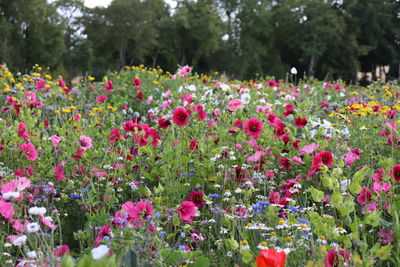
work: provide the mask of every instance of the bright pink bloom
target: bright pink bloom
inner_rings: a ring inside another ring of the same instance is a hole
[[[134,78],[134,79],[133,83],[135,87],[139,88],[142,87],[142,84],[140,79],[138,78]]]
[[[146,221],[149,220],[148,216],[153,216],[153,209],[152,205],[142,201],[138,202],[136,202],[134,206],[130,200],[122,205],[122,209],[126,211],[131,219],[132,217],[133,219],[134,225],[138,227],[140,227],[145,224]]]
[[[150,95],[147,100],[146,103],[146,104],[150,105],[151,104],[153,100],[153,96],[151,95]]]
[[[112,80],[109,80],[109,81],[105,83],[105,88],[106,92],[110,93],[111,92],[113,88],[113,84]]]
[[[54,230],[58,227],[57,226],[53,224],[51,220],[47,217],[45,217],[45,216],[41,214],[40,216],[39,214],[40,221],[43,225],[49,227],[50,229]]]
[[[120,141],[121,137],[120,133],[119,132],[118,128],[115,128],[111,129],[111,134],[109,138],[107,139],[111,141],[111,143],[115,143],[119,141]]]
[[[288,104],[286,105],[285,106],[285,112],[283,114],[284,117],[290,116],[289,115],[294,113],[294,107],[292,105]]]
[[[82,135],[81,137],[80,135],[79,142],[80,147],[82,150],[86,150],[92,147],[92,139],[89,137]]]
[[[346,163],[346,164],[348,167],[352,165],[356,160],[360,160],[361,152],[359,149],[356,148],[351,151],[350,151],[341,157]]]
[[[393,236],[394,231],[392,230],[386,231],[383,229],[381,229],[378,233],[379,239],[378,241],[382,244],[386,245],[392,243],[394,241]]]
[[[245,133],[249,136],[251,136],[255,139],[259,138],[263,128],[263,124],[256,118],[250,118],[252,119],[247,120],[244,124]]]
[[[96,100],[97,103],[103,103],[108,99],[107,96],[105,96],[101,94],[101,95],[98,96]]]
[[[0,200],[0,215],[2,215],[6,220],[10,220],[15,214],[15,212],[11,203],[7,202],[3,201],[5,200]]]
[[[193,202],[198,209],[202,209],[206,203],[207,202],[203,199],[204,193],[201,191],[191,191],[187,199],[189,201]]]
[[[62,258],[64,254],[68,254],[68,255],[70,254],[70,250],[68,246],[66,245],[61,245],[59,246],[55,248],[54,248],[53,252],[54,256]]]
[[[30,140],[28,131],[25,130],[26,126],[27,125],[23,122],[21,122],[19,123],[18,136],[24,138],[28,143]]]
[[[312,143],[310,144],[305,146],[300,149],[300,154],[310,154],[314,152],[314,151],[320,147],[319,145]]]
[[[38,156],[38,152],[35,148],[33,144],[30,142],[26,144],[20,144],[20,149],[24,154],[28,160],[34,161],[36,160]]]
[[[178,126],[184,126],[187,124],[188,124],[189,119],[189,115],[185,109],[181,107],[179,107],[174,110],[174,111],[172,119],[174,123]]]
[[[307,123],[307,119],[306,118],[302,118],[298,117],[300,118],[296,118],[294,121],[295,126],[299,128],[303,128],[305,127]]]
[[[369,189],[367,187],[363,186],[361,191],[357,199],[358,202],[362,205],[364,205],[372,199],[371,197],[371,193]]]
[[[62,181],[64,178],[64,169],[63,169],[61,164],[59,163],[58,162],[54,168],[54,171],[55,177],[58,181]]]
[[[65,81],[61,79],[59,79],[58,82],[61,87],[65,87],[66,85]]]
[[[94,247],[98,247],[100,245],[100,241],[106,236],[109,236],[111,233],[111,229],[110,231],[111,224],[109,224],[107,225],[101,226],[101,229],[97,236],[95,240]]]
[[[61,140],[61,138],[59,136],[55,135],[54,134],[51,138],[51,140],[53,143],[52,145],[55,147],[57,147],[59,144]]]
[[[197,139],[192,139],[194,140],[190,140],[189,147],[189,149],[193,151],[197,151],[199,149],[198,147],[198,143]]]
[[[232,111],[236,111],[237,110],[241,107],[243,106],[243,104],[241,100],[237,99],[232,99],[234,100],[229,101],[228,106],[228,110]]]
[[[45,85],[45,81],[42,79],[40,80],[36,83],[36,89],[39,90],[43,89]]]
[[[350,252],[344,250],[340,250],[336,248],[329,250],[327,255],[326,256],[325,260],[324,258],[324,263],[325,267],[336,267],[343,266],[343,263],[348,262],[350,259]]]
[[[177,209],[180,215],[180,220],[189,222],[190,223],[192,222],[196,214],[196,207],[194,203],[190,201],[184,201],[178,209]]]

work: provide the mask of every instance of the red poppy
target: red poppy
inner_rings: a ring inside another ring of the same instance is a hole
[[[181,107],[179,107],[174,110],[174,111],[172,119],[175,124],[180,127],[185,125],[188,124],[189,119],[189,115],[185,109]]]
[[[263,124],[256,118],[251,118],[245,122],[245,133],[250,136],[251,136],[256,139],[260,136],[261,133],[263,128]]]
[[[307,123],[307,119],[306,118],[302,118],[298,117],[300,118],[296,118],[294,121],[295,126],[299,128],[303,128],[305,127]]]
[[[284,267],[286,262],[286,256],[285,252],[281,251],[282,252],[277,252],[276,250],[271,248],[272,249],[268,249],[260,251],[260,255],[256,258],[257,267]]]

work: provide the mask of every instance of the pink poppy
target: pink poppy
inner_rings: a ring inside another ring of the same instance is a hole
[[[106,236],[109,236],[111,233],[111,229],[110,231],[111,224],[109,224],[107,225],[101,226],[101,229],[97,236],[95,240],[94,247],[98,247],[100,245],[100,241]]]
[[[112,80],[109,80],[109,81],[105,83],[105,88],[106,92],[110,93],[111,92],[113,88],[113,84]]]
[[[190,140],[189,145],[189,150],[196,151],[200,148],[198,148],[198,143],[197,139],[192,139],[194,140]]]
[[[35,148],[33,144],[30,142],[26,144],[20,144],[20,149],[24,154],[28,160],[34,161],[36,160],[38,156],[38,152]]]
[[[378,233],[379,239],[378,241],[382,244],[386,245],[392,243],[394,241],[393,236],[394,231],[392,230],[386,231],[383,229],[381,229]]]
[[[244,125],[245,133],[249,136],[253,137],[255,139],[259,138],[263,128],[263,124],[256,118],[252,118],[248,120],[244,123]]]
[[[153,100],[153,96],[151,95],[150,95],[147,100],[146,103],[146,104],[150,105],[151,104]]]
[[[237,110],[241,107],[243,106],[243,104],[241,100],[237,99],[232,99],[234,100],[229,101],[228,106],[228,110],[232,111],[236,111]]]
[[[54,230],[58,227],[55,225],[54,225],[49,217],[45,217],[45,216],[41,214],[39,215],[40,221],[41,223],[46,226],[53,230]]]
[[[286,105],[285,106],[285,112],[283,114],[284,117],[290,116],[289,115],[294,113],[294,107],[292,105],[288,104]]]
[[[111,141],[111,143],[115,143],[119,141],[120,141],[121,137],[120,133],[119,132],[118,128],[115,128],[111,129],[111,136],[107,139]]]
[[[180,220],[189,222],[190,223],[192,222],[196,214],[196,207],[194,203],[190,201],[184,201],[178,209],[177,209],[180,215]]]
[[[178,126],[184,126],[187,124],[188,124],[189,119],[189,115],[185,109],[181,107],[179,107],[174,110],[172,119],[174,123]]]
[[[57,147],[59,144],[61,140],[61,138],[59,136],[55,135],[54,134],[51,138],[51,140],[53,143],[52,145],[55,147]]]
[[[92,139],[89,137],[82,135],[81,137],[80,135],[79,142],[80,147],[82,150],[86,150],[92,147]]]

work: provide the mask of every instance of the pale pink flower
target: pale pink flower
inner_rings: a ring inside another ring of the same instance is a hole
[[[55,135],[54,134],[51,138],[51,140],[53,143],[52,145],[55,147],[57,147],[59,144],[61,140],[61,138],[59,136]]]
[[[92,139],[89,137],[83,135],[81,136],[80,136],[79,140],[79,144],[82,150],[86,150],[92,147]]]

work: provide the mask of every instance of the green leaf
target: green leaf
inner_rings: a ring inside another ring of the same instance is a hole
[[[74,267],[75,265],[74,258],[67,254],[64,254],[63,258],[62,256],[61,265],[63,267]]]
[[[368,215],[367,216],[365,220],[365,223],[371,225],[372,227],[376,227],[380,225],[380,216],[378,212],[377,211],[373,211],[375,212],[371,213]]]
[[[341,206],[343,202],[343,197],[341,192],[337,191],[335,191],[332,195],[331,200],[331,204],[336,207],[337,207],[337,208]]]
[[[311,193],[311,195],[314,201],[317,202],[321,202],[323,200],[324,196],[324,192],[316,189],[313,187],[312,186],[309,190]]]
[[[193,267],[206,267],[210,266],[210,262],[209,259],[203,256],[201,256],[196,259],[196,260],[193,264],[189,264],[188,266]]]
[[[369,168],[365,167],[363,167],[363,168],[356,172],[353,177],[352,182],[349,187],[350,192],[354,194],[359,194],[362,188],[361,186],[361,182],[365,179],[365,177],[370,170]]]
[[[391,255],[392,245],[390,244],[385,246],[384,246],[380,248],[376,251],[375,256],[379,258],[379,259],[384,261],[385,260],[389,259],[390,255]]]

